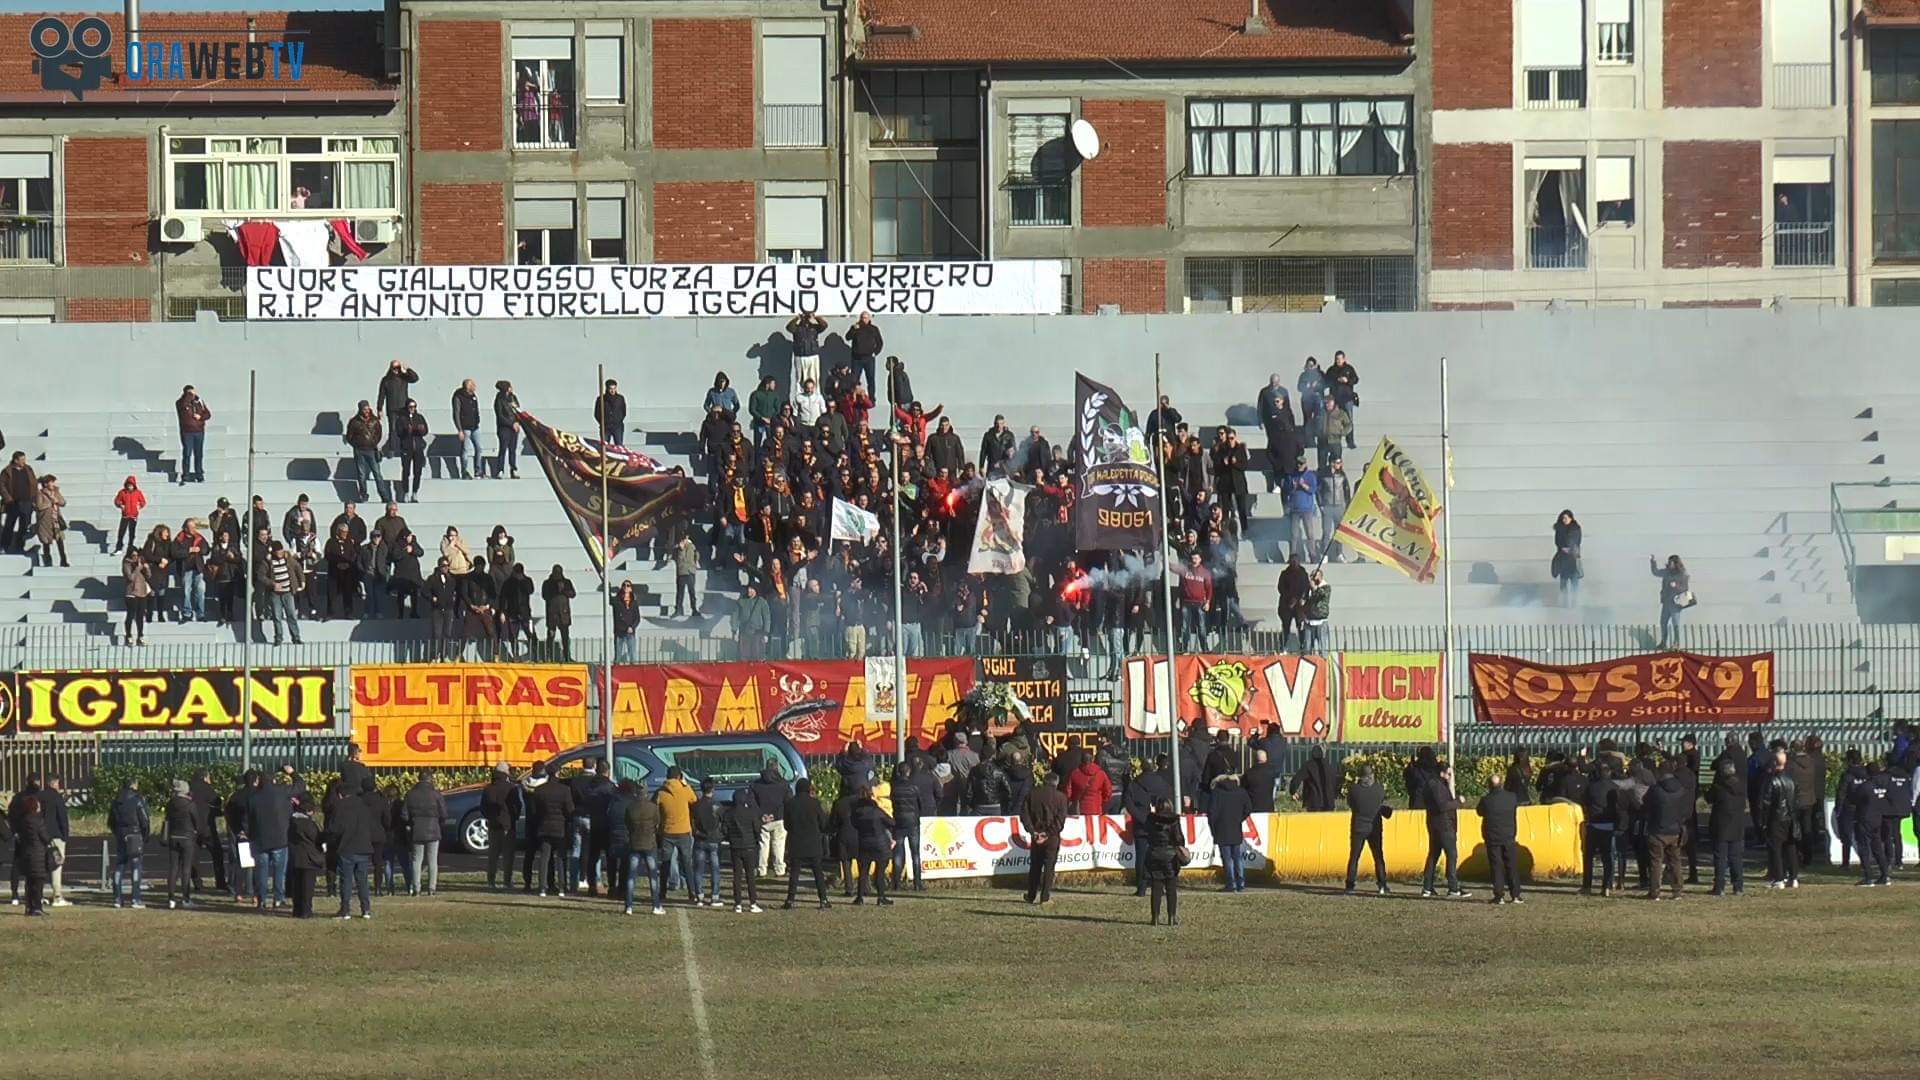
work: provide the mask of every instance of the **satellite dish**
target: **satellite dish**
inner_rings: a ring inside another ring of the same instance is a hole
[[[1095,128],[1088,122],[1083,119],[1076,119],[1070,126],[1070,139],[1081,159],[1091,160],[1097,157],[1101,149],[1099,136]]]

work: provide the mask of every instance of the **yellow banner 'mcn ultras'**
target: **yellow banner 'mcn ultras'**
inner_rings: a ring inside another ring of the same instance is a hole
[[[238,731],[241,725],[242,672],[230,668],[168,671],[31,671],[18,674],[14,732],[32,734]],[[338,723],[334,707],[334,668],[258,669],[252,673],[253,729],[333,733]]]

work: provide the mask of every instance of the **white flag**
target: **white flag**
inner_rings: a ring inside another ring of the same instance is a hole
[[[833,501],[830,535],[831,539],[858,542],[870,542],[879,535],[880,525],[877,515],[836,497]]]
[[[985,485],[967,571],[976,574],[1015,574],[1024,567],[1024,539],[1025,505],[1029,487],[1012,483],[1004,477],[996,477]]]

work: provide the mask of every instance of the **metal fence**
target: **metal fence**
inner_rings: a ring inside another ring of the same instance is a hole
[[[811,104],[767,104],[762,106],[762,142],[768,148],[805,148],[825,146],[825,109],[823,105]]]

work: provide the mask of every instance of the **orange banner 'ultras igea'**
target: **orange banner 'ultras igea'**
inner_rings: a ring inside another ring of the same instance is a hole
[[[586,741],[587,669],[584,665],[475,665],[369,665],[352,667],[352,729],[367,764],[379,766],[451,766],[492,764],[503,761],[524,767]]]

